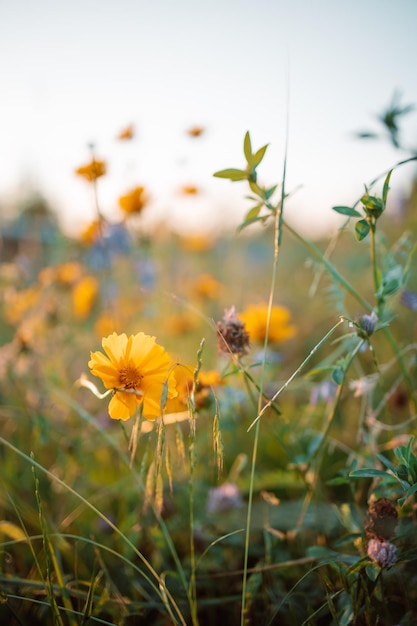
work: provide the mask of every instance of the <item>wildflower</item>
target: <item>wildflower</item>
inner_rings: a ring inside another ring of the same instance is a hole
[[[123,141],[129,140],[133,138],[135,133],[135,128],[133,124],[129,124],[128,126],[121,130],[119,134],[117,135],[117,139]]]
[[[218,297],[222,291],[223,287],[219,281],[218,281],[210,274],[205,273],[198,276],[193,285],[192,284],[192,289],[195,295],[198,297],[209,299],[214,299]]]
[[[175,378],[172,374],[172,365],[171,360],[164,348],[156,343],[155,338],[140,332],[129,337],[124,333],[120,335],[114,333],[102,339],[102,345],[106,355],[99,351],[91,353],[91,359],[88,364],[91,370],[92,374],[100,378],[107,389],[113,390],[113,395],[108,407],[110,418],[115,419],[126,420],[133,416],[138,407],[142,407],[143,416],[151,421],[161,414],[163,408],[163,397],[173,398],[177,395]]]
[[[187,335],[197,327],[198,323],[195,316],[190,313],[186,312],[181,312],[183,313],[174,314],[170,316],[165,319],[165,326],[171,335]]]
[[[189,404],[189,400],[194,384],[194,379],[193,368],[190,366],[182,366],[175,369],[176,387],[178,394],[175,399],[167,402],[167,412],[172,413],[185,411]],[[194,398],[195,409],[199,409],[208,404],[212,392],[212,388],[223,384],[220,373],[216,370],[206,371],[199,371]]]
[[[397,509],[389,499],[384,497],[376,500],[369,505],[365,520],[364,527],[367,538],[383,540],[388,540],[394,536],[398,518]]]
[[[99,291],[99,285],[97,279],[92,276],[85,276],[74,286],[72,294],[72,300],[74,315],[81,320],[85,319],[91,311]]]
[[[148,197],[145,190],[144,186],[137,186],[129,192],[123,196],[119,197],[119,205],[123,212],[127,214],[138,214],[141,212],[148,201]]]
[[[389,541],[385,541],[378,538],[374,538],[369,540],[367,548],[367,556],[381,567],[391,567],[397,560],[397,547]]]
[[[234,305],[230,310],[226,309],[222,321],[217,322],[218,338],[218,349],[220,353],[227,354],[231,353],[239,356],[243,356],[248,352],[249,346],[249,335],[245,328],[245,324],[237,317]]]
[[[199,193],[199,190],[197,186],[191,185],[185,185],[181,188],[180,192],[184,195],[195,195]]]
[[[240,508],[243,504],[243,500],[237,485],[233,483],[224,483],[224,484],[210,489],[209,492],[207,502],[207,512],[210,514],[223,512],[235,508]]]
[[[377,385],[379,380],[379,374],[371,374],[369,376],[364,376],[360,378],[349,382],[349,388],[354,392],[353,397],[359,397],[371,394]]]
[[[337,385],[331,380],[325,380],[320,383],[314,386],[311,391],[310,396],[309,403],[314,406],[316,406],[320,400],[326,402],[332,401],[335,395],[337,389]]]
[[[71,285],[81,278],[83,272],[83,268],[81,264],[75,261],[64,263],[58,266],[56,272],[56,280],[63,285]]]
[[[191,127],[186,131],[189,136],[195,138],[200,136],[204,133],[205,129],[203,127],[199,126],[195,126]]]
[[[376,325],[378,321],[378,317],[374,310],[372,313],[363,315],[359,318],[358,323],[358,329],[357,333],[360,338],[366,339],[372,335],[375,329]]]
[[[119,325],[119,321],[114,316],[107,312],[102,312],[95,322],[94,327],[94,331],[97,337],[101,337],[106,336],[116,331]]]
[[[101,232],[101,224],[99,220],[94,220],[83,230],[79,237],[81,242],[86,245],[92,245],[96,243],[100,236]]]
[[[415,291],[407,290],[409,289],[404,289],[401,295],[400,300],[401,304],[407,308],[408,308],[413,311],[417,311],[417,294]]]
[[[94,182],[98,178],[106,174],[106,162],[99,160],[93,158],[91,162],[75,170],[76,174],[84,178],[89,182]]]
[[[196,233],[181,236],[180,241],[181,246],[187,251],[192,252],[203,252],[212,249],[215,243],[213,237],[209,236],[205,233],[200,234]]]
[[[246,309],[239,317],[244,324],[251,340],[261,342],[265,340],[267,327],[268,306],[265,304],[249,305]],[[291,338],[296,334],[296,326],[290,323],[290,312],[285,306],[273,306],[271,312],[268,337],[269,341],[273,343],[281,342]]]

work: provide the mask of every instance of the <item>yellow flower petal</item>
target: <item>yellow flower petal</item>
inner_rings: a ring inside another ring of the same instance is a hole
[[[92,374],[100,378],[107,389],[114,389],[115,392],[109,404],[109,414],[114,419],[126,420],[134,414],[138,406],[142,405],[142,411],[145,418],[153,420],[162,413],[165,408],[161,406],[163,397],[172,398],[177,395],[175,378],[172,373],[172,362],[164,348],[156,343],[155,338],[141,332],[128,338],[125,333],[120,335],[113,333],[101,341],[105,353],[92,351],[90,360],[88,364]]]

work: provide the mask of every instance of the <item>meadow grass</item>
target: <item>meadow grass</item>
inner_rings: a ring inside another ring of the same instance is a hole
[[[26,625],[139,624],[203,626],[225,621],[231,624],[334,625],[413,624],[417,620],[416,529],[417,460],[414,439],[417,412],[416,349],[415,197],[401,217],[392,214],[389,191],[398,168],[417,157],[405,159],[370,183],[354,205],[335,207],[346,219],[329,242],[312,242],[286,221],[285,157],[282,180],[265,188],[257,175],[268,148],[253,149],[249,132],[244,136],[244,167],[221,170],[214,175],[242,185],[251,202],[237,234],[193,237],[164,232],[144,236],[140,227],[140,215],[148,200],[142,186],[121,197],[122,220],[116,225],[103,218],[100,209],[100,177],[106,174],[105,163],[95,158],[77,171],[92,186],[97,219],[78,242],[57,232],[46,257],[33,256],[26,266],[20,258],[2,261],[1,388],[1,514],[0,623]],[[152,367],[142,358],[141,349],[152,355]]]

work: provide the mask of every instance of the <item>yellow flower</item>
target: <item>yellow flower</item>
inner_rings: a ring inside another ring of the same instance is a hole
[[[204,233],[200,234],[197,233],[193,234],[187,234],[180,236],[179,240],[180,244],[186,251],[193,252],[202,252],[207,251],[213,248],[215,242],[214,238]]]
[[[133,138],[135,133],[135,129],[133,124],[131,124],[126,127],[118,134],[117,139],[122,141],[129,140]]]
[[[81,320],[85,319],[91,311],[99,291],[99,284],[96,278],[92,276],[85,276],[74,286],[72,294],[73,311],[76,317]]]
[[[202,298],[207,299],[215,299],[220,296],[220,295],[223,290],[223,285],[218,281],[210,274],[200,274],[194,282],[192,286],[192,290],[195,295]]]
[[[144,187],[138,186],[129,192],[125,195],[119,198],[119,205],[123,212],[127,214],[137,214],[141,212],[148,201],[148,197]]]
[[[83,273],[83,266],[79,262],[73,261],[69,261],[58,266],[56,270],[56,280],[63,285],[69,285],[73,284],[80,279]]]
[[[99,352],[91,352],[91,359],[88,364],[93,375],[101,378],[105,387],[113,390],[113,395],[108,407],[110,418],[115,419],[126,420],[133,416],[140,404],[143,409],[143,416],[149,420],[154,420],[163,411],[162,399],[167,387],[167,399],[177,396],[175,379],[172,373],[172,362],[165,349],[155,342],[155,338],[140,332],[129,337],[124,333],[120,335],[114,333],[102,340],[102,345],[106,354]]]
[[[119,321],[116,317],[111,314],[103,311],[95,322],[94,327],[94,331],[97,337],[101,337],[106,336],[116,331],[120,325]]]
[[[99,220],[94,220],[83,230],[79,237],[81,242],[86,245],[94,245],[100,236],[101,230],[101,224]]]
[[[204,132],[205,130],[203,127],[199,126],[194,126],[192,127],[191,127],[186,131],[189,136],[192,137],[197,137],[201,136]]]
[[[180,193],[184,195],[197,195],[199,192],[199,190],[197,186],[193,185],[183,185],[181,189],[180,188]]]
[[[189,398],[193,388],[194,380],[193,366],[180,365],[176,367],[175,372],[177,395],[173,400],[168,400],[166,407],[167,413],[180,413],[187,409],[189,404]],[[209,401],[212,394],[212,387],[222,386],[223,382],[220,373],[214,370],[211,370],[206,372],[200,371],[198,375],[197,383],[194,400],[195,406],[197,410],[205,406]]]
[[[249,335],[251,340],[261,342],[265,340],[266,332],[268,305],[264,304],[252,305],[247,307],[243,313],[238,316],[241,321],[245,324],[245,328]],[[268,340],[274,344],[291,338],[295,335],[297,330],[295,326],[290,323],[290,312],[286,307],[280,306],[272,306]]]
[[[94,159],[89,163],[76,169],[75,172],[78,175],[84,178],[89,182],[94,182],[98,178],[106,174],[106,162]]]

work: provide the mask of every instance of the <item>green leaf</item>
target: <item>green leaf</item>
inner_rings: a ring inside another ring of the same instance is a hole
[[[249,180],[249,185],[252,191],[258,196],[263,199],[264,199],[265,196],[264,191],[257,183],[251,180]]]
[[[394,473],[396,473],[396,468],[394,464],[388,459],[383,455],[377,453],[377,458],[389,469]]]
[[[358,211],[351,207],[345,206],[336,206],[332,207],[332,209],[337,212],[344,215],[351,217],[361,217],[361,213],[358,212]]]
[[[228,168],[214,173],[213,176],[220,178],[230,179],[232,181],[239,181],[248,179],[248,173],[247,171],[234,168]]]
[[[269,216],[260,216],[244,220],[244,222],[237,227],[237,232],[241,232],[243,229],[252,224],[259,221],[264,222],[266,221]]]
[[[377,469],[373,468],[364,468],[362,469],[354,470],[349,473],[349,477],[354,478],[368,478],[383,477],[392,479],[394,477],[384,470]]]
[[[266,201],[267,200],[271,199],[270,198],[274,193],[278,186],[279,185],[275,185],[268,189],[265,189],[264,192]]]
[[[261,162],[262,161],[269,144],[266,144],[257,151],[253,156],[253,167],[257,167]]]
[[[357,240],[360,241],[364,239],[368,234],[370,230],[370,226],[366,220],[362,219],[357,222],[355,226],[355,231]]]
[[[263,205],[264,204],[260,203],[249,210],[245,216],[245,221],[249,220],[253,220],[254,218],[258,217],[260,211]]]
[[[332,376],[333,381],[338,385],[341,385],[343,382],[345,374],[344,370],[340,367],[337,367],[333,369]]]
[[[244,142],[244,154],[247,162],[250,168],[252,169],[254,165],[253,160],[251,142],[249,131],[247,131],[245,135]]]
[[[387,197],[388,195],[390,178],[393,171],[392,168],[388,173],[385,179],[383,187],[383,191],[382,198],[384,206],[385,207],[386,207]]]

